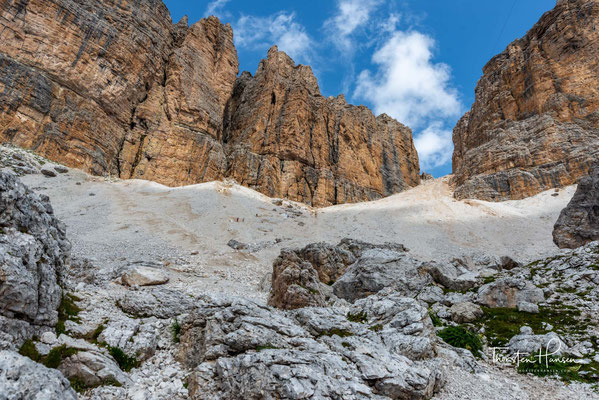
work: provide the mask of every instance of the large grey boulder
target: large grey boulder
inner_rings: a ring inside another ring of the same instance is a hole
[[[409,250],[402,245],[389,243],[381,244],[372,244],[350,239],[344,239],[337,245],[332,245],[325,243],[313,243],[301,249],[284,249],[273,264],[272,282],[269,305],[283,309],[295,309],[303,307],[327,305],[330,299],[334,299],[330,286],[334,284],[345,275],[349,267],[370,253],[383,252],[404,253]]]
[[[537,304],[545,300],[543,290],[524,280],[516,277],[506,277],[485,285],[478,290],[478,295],[477,299],[478,303],[488,307],[495,308],[507,307],[508,308],[515,308],[522,302]]]
[[[76,379],[80,382],[89,387],[101,385],[113,385],[117,384],[122,385],[130,383],[130,379],[121,371],[117,363],[110,357],[98,351],[80,351],[75,354],[63,360],[58,368],[63,375],[69,379]]]
[[[126,313],[135,317],[154,317],[162,319],[172,318],[176,316],[190,312],[195,306],[197,300],[184,292],[163,288],[153,288],[148,290],[128,291],[121,295],[117,302],[117,306]]]
[[[436,282],[448,289],[460,291],[468,290],[477,285],[480,277],[478,273],[468,269],[461,260],[456,259],[449,263],[440,263],[432,262],[426,264],[425,268],[434,280]]]
[[[60,278],[70,259],[70,244],[66,237],[65,226],[55,218],[48,197],[39,195],[31,191],[12,174],[0,172],[0,316],[4,326],[13,325],[12,330],[23,321],[35,327],[54,327],[58,317],[57,309],[61,301],[62,291],[59,285]],[[23,339],[19,330],[2,332],[15,337],[17,347]]]
[[[417,295],[422,289],[432,283],[431,277],[421,271],[422,262],[412,258],[408,254],[391,249],[380,248],[365,251],[357,261],[349,267],[345,274],[333,285],[334,293],[337,297],[353,302],[357,300],[377,293],[383,289],[391,287],[397,292],[404,296],[412,297]]]
[[[484,314],[483,310],[477,305],[470,302],[465,302],[452,305],[450,309],[451,316],[453,321],[457,323],[468,323],[473,322],[482,317]]]
[[[195,399],[275,399],[333,398],[354,399],[429,399],[439,389],[443,382],[441,369],[432,340],[434,331],[426,309],[415,300],[389,294],[369,298],[355,303],[347,314],[336,308],[305,308],[289,311],[281,311],[244,300],[217,300],[199,305],[182,324],[179,360],[194,371],[190,377],[190,398]]]
[[[535,335],[530,327],[522,327],[519,335],[512,337],[508,344],[508,348],[510,353],[514,354],[518,353],[522,356],[533,355],[538,354],[541,349],[543,354],[548,353],[557,356],[564,354],[568,349],[568,347],[556,333],[552,332],[542,335]]]
[[[158,268],[146,266],[135,266],[123,274],[121,280],[124,285],[133,287],[134,286],[152,286],[166,284],[170,280],[167,272]]]
[[[12,351],[0,351],[0,399],[5,400],[76,400],[77,396],[69,383],[61,373],[54,369],[50,369]]]
[[[599,168],[595,168],[591,175],[580,180],[575,194],[570,202],[562,212],[554,227],[553,235],[553,239],[556,245],[561,248],[576,248],[591,242],[599,240]]]

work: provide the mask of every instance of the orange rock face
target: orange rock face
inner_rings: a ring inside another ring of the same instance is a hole
[[[125,179],[140,178],[176,186],[229,178],[271,196],[284,197],[318,206],[375,199],[401,191],[419,183],[419,165],[410,130],[387,116],[375,117],[367,108],[348,105],[342,97],[326,99],[320,95],[317,82],[309,67],[295,65],[288,56],[274,48],[253,77],[246,72],[238,78],[238,61],[231,28],[212,16],[188,27],[186,18],[174,26],[165,5],[160,0],[139,0],[135,2],[55,0],[0,1],[0,137],[0,142],[8,142],[31,149],[53,160],[99,175],[115,175]]]
[[[496,201],[524,198],[548,189],[575,183],[582,176],[587,175],[599,156],[599,32],[596,28],[599,17],[599,0],[560,0],[552,11],[545,14],[526,36],[510,44],[505,51],[491,60],[484,68],[484,74],[476,88],[476,100],[471,110],[460,121],[454,130],[454,144],[453,167],[457,198],[473,197]]]
[[[115,174],[117,170],[117,156],[131,119],[132,111],[146,95],[148,89],[161,79],[172,42],[171,25],[168,9],[160,1],[144,0],[133,2],[100,1],[82,2],[70,0],[1,0],[0,5],[0,131],[0,140],[32,149],[57,161],[84,169],[95,174]]]
[[[375,199],[401,191],[419,183],[419,165],[410,130],[384,114],[376,118],[368,108],[348,105],[343,96],[328,99],[321,96],[316,79],[309,67],[295,65],[289,57],[274,47],[269,51],[267,59],[262,61],[255,76],[244,73],[238,80],[225,114],[224,141],[228,147],[229,159],[227,174],[242,184],[256,189],[271,196],[285,197],[316,205],[326,205]]]

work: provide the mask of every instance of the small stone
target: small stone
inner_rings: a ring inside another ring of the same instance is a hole
[[[41,342],[45,343],[46,344],[51,345],[57,342],[57,338],[55,333],[50,331],[42,334],[40,338]]]
[[[49,177],[56,177],[57,175],[57,174],[54,170],[49,168],[50,167],[43,167],[40,171],[44,176]]]
[[[524,335],[532,335],[533,333],[533,331],[531,327],[526,326],[522,326],[520,329],[520,333]]]
[[[70,170],[66,167],[61,165],[56,165],[55,167],[54,165],[54,170],[59,173],[62,174],[68,173],[69,171]]]
[[[235,250],[243,250],[248,249],[248,245],[244,243],[238,241],[234,239],[232,239],[226,244],[230,247]]]
[[[523,312],[538,314],[539,313],[539,309],[538,305],[529,302],[523,301],[518,303],[518,311]]]

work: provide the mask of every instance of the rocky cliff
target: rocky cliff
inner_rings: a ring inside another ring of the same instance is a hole
[[[493,58],[484,68],[484,74],[476,87],[476,99],[472,108],[460,121],[454,131],[453,172],[457,198],[473,197],[497,201],[527,197],[547,189],[575,183],[582,176],[587,175],[599,155],[599,92],[596,85],[599,80],[599,32],[595,29],[599,16],[599,2],[594,0],[560,0],[552,11],[547,12],[524,37],[511,43],[504,52]]]
[[[575,194],[569,204],[561,213],[559,218],[554,227],[553,236],[554,243],[561,248],[577,248],[591,242],[599,240],[599,167],[588,176],[580,180]]]
[[[289,198],[318,206],[375,199],[398,192],[419,183],[419,165],[410,130],[387,116],[375,117],[367,108],[348,105],[342,96],[328,99],[321,96],[317,82],[309,67],[297,66],[288,56],[273,47],[254,76],[244,72],[238,79],[238,61],[231,28],[212,16],[188,27],[186,18],[173,26],[168,10],[160,0],[136,0],[131,2],[62,0],[0,1],[0,105],[0,142],[9,142],[35,151],[53,160],[99,175],[115,175],[125,179],[140,178],[175,186],[197,183],[230,177],[267,195]]]

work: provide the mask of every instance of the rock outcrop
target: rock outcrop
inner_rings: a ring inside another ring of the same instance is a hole
[[[401,258],[403,254],[408,251],[403,245],[388,243],[381,245],[372,244],[350,239],[344,239],[336,246],[325,243],[313,243],[302,249],[291,250],[287,249],[282,250],[280,256],[273,262],[273,269],[271,291],[268,304],[281,309],[294,309],[312,306],[326,306],[330,300],[334,301],[333,289],[338,297],[348,300],[354,300],[365,296],[366,290],[361,290],[356,287],[369,286],[369,294],[373,294],[397,281],[399,277],[388,277],[393,274],[391,267],[385,267],[386,273],[375,273],[368,265],[377,263],[382,264],[389,261],[389,257],[382,261],[380,253],[390,253],[392,257]],[[361,260],[358,266],[353,268],[354,272],[349,273],[347,268]],[[335,283],[343,278],[344,282],[340,286]],[[404,270],[401,274],[404,278],[406,274]],[[399,269],[407,270],[405,265]],[[367,270],[360,275],[358,271]],[[368,275],[372,279],[367,279],[364,275]],[[377,286],[376,290],[370,286]]]
[[[47,368],[40,364],[33,361],[28,358],[11,351],[0,351],[0,377],[1,399],[35,399],[58,400],[76,400],[77,396],[74,390],[70,387],[69,383],[59,371]]]
[[[179,357],[192,372],[189,378],[190,398],[198,399],[242,398],[246,399],[269,398],[300,399],[304,398],[391,399],[429,399],[444,384],[440,361],[433,358],[436,354],[434,331],[426,308],[414,300],[396,295],[378,298],[374,296],[356,304],[350,313],[369,316],[360,322],[351,322],[345,314],[335,308],[312,308],[283,312],[243,300],[215,300],[201,305],[182,324]]]
[[[122,4],[107,0],[83,3],[73,0],[5,1],[0,7],[0,85],[4,95],[0,99],[0,141],[31,149],[50,159],[94,174],[146,179],[173,186],[230,178],[270,196],[284,197],[318,206],[375,199],[392,194],[418,184],[420,180],[418,160],[409,129],[385,115],[375,117],[367,108],[348,105],[343,97],[325,99],[320,94],[317,82],[309,67],[298,66],[285,54],[273,47],[253,78],[248,72],[238,78],[238,60],[231,27],[210,16],[189,27],[186,18],[173,26],[167,9],[160,0],[142,0]]]
[[[32,192],[13,175],[9,173],[0,172],[0,328],[0,347],[6,347],[4,341],[10,347],[21,344],[25,340],[33,335],[36,327],[54,327],[58,319],[58,309],[62,296],[62,290],[59,285],[60,277],[70,260],[70,244],[66,238],[65,226],[54,217],[52,208],[47,197],[38,195]]]
[[[599,15],[599,2],[586,0],[569,1],[559,1],[553,10],[545,14],[535,26],[522,38],[511,43],[505,51],[492,59],[484,68],[484,74],[476,87],[476,100],[472,108],[459,122],[454,130],[453,172],[457,199],[472,197],[495,201],[524,198],[554,187],[573,184],[581,177],[587,175],[599,155],[599,92],[597,88],[598,76],[599,32],[595,29]]]
[[[554,227],[553,236],[554,243],[561,248],[576,248],[591,242],[599,240],[599,168],[596,168],[591,175],[580,180],[577,190],[569,204],[561,213],[559,218]]]

